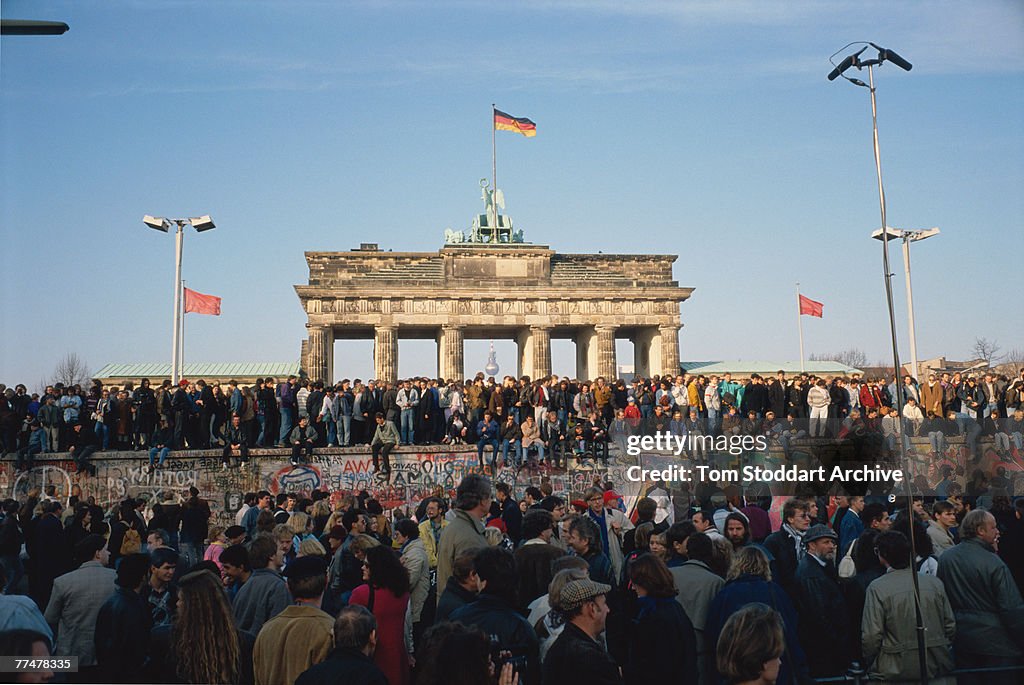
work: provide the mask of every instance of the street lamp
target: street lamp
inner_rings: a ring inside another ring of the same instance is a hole
[[[881,215],[880,227],[887,228],[886,205],[881,168],[877,121],[876,92],[873,77],[873,67],[888,61],[907,71],[912,70],[912,65],[896,53],[869,42],[853,42],[831,55],[830,62],[841,52],[855,45],[863,46],[856,52],[847,56],[837,65],[832,61],[834,68],[828,75],[828,80],[832,81],[841,76],[856,86],[868,88],[870,93],[873,130],[873,146]],[[883,245],[883,270],[890,326],[894,371],[897,376],[896,389],[896,410],[902,415],[904,400],[903,383],[898,382],[901,368],[898,351],[888,248],[889,230],[879,230],[880,238]],[[922,685],[927,685],[927,660],[924,635],[925,629],[921,605],[920,588],[917,573],[911,573],[914,599],[919,676]],[[908,475],[906,448],[905,432],[901,432],[898,439],[901,466]],[[844,72],[854,67],[860,69],[868,67],[868,83],[846,76]],[[907,512],[912,510],[912,495],[909,477],[904,477]],[[876,58],[862,60],[861,55],[870,47],[877,51]],[[917,552],[914,535],[910,535],[910,557],[915,560]]]
[[[175,275],[174,286],[174,310],[173,317],[171,382],[176,385],[180,379],[179,359],[181,342],[182,294],[181,273],[184,227],[189,224],[198,232],[203,232],[215,228],[215,224],[209,215],[190,218],[174,218],[170,219],[145,215],[142,220],[149,228],[168,233],[173,223],[176,227]]]
[[[920,368],[919,370],[916,343],[916,336],[911,279],[910,254],[909,246],[911,242],[920,241],[938,234],[940,230],[936,227],[918,230],[902,230],[887,226],[886,231],[888,238],[903,240],[903,255],[907,296],[908,321],[912,371],[912,375],[915,379],[919,378]],[[872,233],[872,237],[879,240],[884,240],[882,229],[878,229]]]

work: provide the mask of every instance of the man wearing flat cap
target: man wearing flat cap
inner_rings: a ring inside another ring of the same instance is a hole
[[[549,649],[543,664],[543,684],[578,682],[593,685],[622,685],[623,681],[619,668],[598,640],[600,634],[604,631],[609,610],[606,599],[611,586],[595,582],[587,578],[566,583],[559,597],[559,602],[566,619],[565,628]],[[562,570],[558,575],[571,573]]]
[[[284,574],[295,603],[264,624],[256,639],[253,656],[255,685],[276,685],[280,683],[294,683],[300,674],[327,658],[333,647],[334,618],[320,609],[327,581],[327,564],[321,557],[299,557],[289,564]]]
[[[798,565],[796,575],[800,641],[805,651],[811,676],[817,678],[841,675],[845,673],[851,659],[848,648],[851,642],[849,614],[839,581],[835,560],[838,537],[832,529],[822,523],[809,527],[802,540],[805,552]]]

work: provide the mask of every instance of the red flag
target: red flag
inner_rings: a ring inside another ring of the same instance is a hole
[[[823,304],[819,302],[810,299],[802,295],[799,295],[800,314],[819,318],[823,318]]]
[[[185,313],[191,312],[201,314],[219,316],[221,312],[221,298],[215,296],[203,294],[184,287],[184,294],[185,298],[184,309]]]

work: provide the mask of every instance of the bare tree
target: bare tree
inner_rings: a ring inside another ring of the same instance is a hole
[[[1004,362],[1015,367],[1019,367],[1024,364],[1024,349],[1018,348],[1014,348],[1004,355]]]
[[[86,362],[75,353],[68,352],[57,364],[52,375],[52,384],[61,383],[65,386],[69,386],[77,384],[84,385],[90,380],[89,371]]]
[[[972,351],[975,357],[980,359],[984,359],[987,366],[991,366],[999,361],[1001,357],[997,355],[1001,348],[1000,348],[995,340],[989,341],[985,338],[976,338]]]
[[[809,361],[833,361],[841,363],[854,368],[864,368],[867,364],[867,358],[866,353],[859,349],[855,348],[848,349],[833,353],[816,353],[809,356]]]

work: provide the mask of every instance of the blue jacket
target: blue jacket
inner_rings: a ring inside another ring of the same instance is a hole
[[[478,422],[476,431],[481,441],[488,441],[497,439],[499,436],[499,427],[496,421],[492,420],[488,422],[482,420]]]
[[[783,620],[785,644],[788,654],[784,655],[777,683],[808,682],[809,678],[805,654],[799,642],[797,630],[798,618],[795,608],[782,587],[775,583],[750,574],[746,574],[726,583],[712,601],[707,615],[704,633],[707,651],[715,655],[720,633],[729,617],[744,606],[754,603],[762,603],[773,608],[781,614]]]
[[[857,539],[864,530],[864,525],[857,513],[852,511],[848,511],[843,517],[840,524],[839,539],[839,559],[845,556],[852,542]]]

